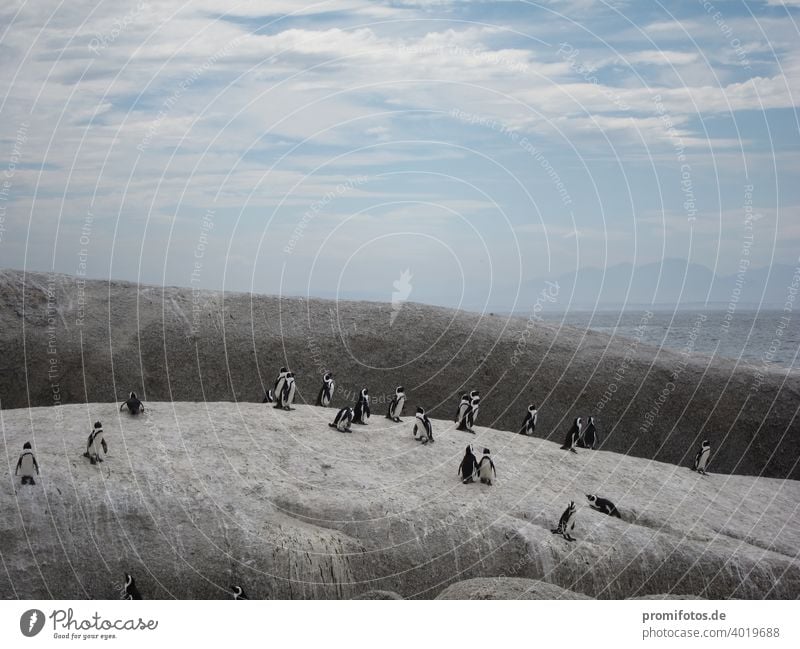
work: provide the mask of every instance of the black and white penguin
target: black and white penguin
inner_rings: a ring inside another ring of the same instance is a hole
[[[480,403],[480,395],[478,390],[473,390],[470,394],[470,406],[467,413],[467,431],[474,433],[473,427],[478,414]]]
[[[363,388],[360,392],[354,408],[354,412],[353,423],[366,425],[370,416],[369,396],[367,388]]]
[[[596,428],[594,418],[590,416],[586,425],[581,434],[577,444],[579,448],[595,449],[598,441]]]
[[[275,400],[275,395],[273,389],[267,389],[265,393],[263,398],[262,403],[273,403]]]
[[[242,587],[237,585],[231,585],[230,588],[233,594],[233,600],[247,600],[249,599]]]
[[[142,412],[144,412],[144,407],[141,401],[139,400],[134,392],[130,392],[129,397],[120,407],[120,411],[122,411],[127,407],[130,414],[133,415],[137,415]]]
[[[277,394],[277,399],[275,407],[288,411],[293,410],[292,405],[295,397],[296,389],[296,385],[294,375],[292,372],[287,372],[282,383],[283,385],[281,392]]]
[[[87,449],[83,456],[89,459],[92,465],[103,461],[100,451],[102,450],[103,454],[108,454],[108,448],[105,440],[101,422],[97,421],[94,426],[88,437],[87,444]]]
[[[465,454],[459,466],[458,473],[463,483],[466,484],[472,483],[478,471],[478,463],[471,446],[467,445]]]
[[[127,600],[141,600],[142,598],[137,587],[133,578],[129,573],[125,573],[125,578],[124,589],[122,599]]]
[[[610,501],[595,495],[586,494],[591,508],[613,517],[621,518],[621,516],[615,505]]]
[[[496,469],[490,454],[490,449],[484,448],[482,457],[478,465],[478,473],[481,483],[491,486],[496,478]]]
[[[286,380],[286,377],[289,372],[286,367],[281,367],[275,381],[272,391],[272,395],[274,400],[279,400],[284,389]]]
[[[419,441],[423,444],[433,443],[432,425],[423,408],[421,407],[417,407],[416,411],[414,427],[412,432],[415,440]]]
[[[568,506],[563,513],[560,518],[557,528],[550,530],[554,534],[560,534],[568,541],[573,541],[577,540],[568,533],[574,529],[575,525],[576,505],[571,500]]]
[[[23,446],[23,451],[19,457],[15,471],[15,476],[21,474],[21,484],[26,485],[26,484],[35,485],[34,470],[38,476],[40,474],[38,463],[31,449],[31,442],[26,442]]]
[[[705,476],[706,470],[709,460],[711,447],[709,442],[707,440],[703,440],[702,444],[695,457],[692,471],[693,470]]]
[[[536,405],[534,404],[528,406],[527,412],[522,426],[519,432],[521,434],[530,436],[534,434],[538,416],[538,411]]]
[[[454,421],[458,424],[457,429],[463,431],[467,430],[466,426],[467,422],[467,414],[470,407],[471,400],[469,394],[465,393],[461,396]]]
[[[323,377],[323,382],[318,396],[316,405],[324,407],[330,406],[335,388],[335,382],[331,372],[326,372]]]
[[[395,394],[389,405],[386,417],[391,420],[398,423],[401,421],[400,417],[402,413],[406,398],[403,385],[396,388]]]
[[[350,425],[353,420],[353,408],[346,406],[339,410],[333,422],[328,424],[330,427],[335,428],[339,431],[348,433],[352,432]]]
[[[581,434],[582,424],[582,419],[578,416],[574,421],[566,436],[564,443],[561,447],[562,450],[569,450],[576,454],[575,446],[576,446]]]

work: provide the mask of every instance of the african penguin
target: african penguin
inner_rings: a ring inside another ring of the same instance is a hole
[[[22,485],[30,484],[35,486],[34,471],[38,474],[40,473],[38,463],[32,451],[31,442],[25,442],[23,446],[23,451],[18,459],[15,470],[15,477],[22,470],[21,481]]]
[[[272,391],[272,395],[274,400],[279,401],[283,392],[285,386],[287,374],[289,373],[286,367],[281,367],[278,375],[275,381]],[[274,407],[278,408],[281,407],[277,405]]]
[[[133,578],[129,573],[125,573],[125,578],[124,589],[122,599],[127,600],[142,600],[141,594],[140,594]]]
[[[433,443],[434,441],[432,430],[432,426],[430,421],[422,407],[417,407],[416,411],[414,427],[412,432],[415,439],[423,444]]]
[[[403,386],[398,386],[396,389],[395,394],[389,405],[388,411],[386,417],[395,422],[399,422],[401,421],[400,417],[402,413],[406,398]]]
[[[120,411],[124,410],[126,407],[131,415],[137,415],[141,412],[144,412],[144,407],[141,401],[139,400],[134,392],[130,392],[129,398],[120,406]]]
[[[554,534],[560,534],[568,541],[574,541],[577,540],[568,533],[574,529],[575,523],[576,507],[573,500],[571,501],[561,516],[557,527],[550,531]]]
[[[519,432],[521,434],[530,436],[534,434],[538,416],[538,411],[536,405],[534,404],[528,406],[527,412],[522,426]]]
[[[460,404],[459,402],[454,422],[458,424],[457,429],[462,431],[466,430],[467,414],[470,407],[471,398],[469,394],[465,393],[461,396]]]
[[[706,469],[709,460],[711,447],[709,442],[707,440],[703,440],[702,444],[695,457],[694,461],[693,470],[703,475],[706,475]]]
[[[273,389],[267,389],[263,398],[262,403],[273,403],[275,400],[275,395],[273,391]]]
[[[577,454],[575,447],[580,436],[582,425],[582,419],[578,416],[574,421],[566,436],[564,443],[561,447],[562,450],[569,450]]]
[[[363,388],[360,392],[355,405],[353,419],[354,423],[363,425],[367,424],[370,416],[369,396],[367,388]]]
[[[335,382],[331,372],[326,372],[323,377],[323,383],[317,398],[317,405],[319,406],[328,407],[331,403],[335,387]]]
[[[577,445],[582,448],[591,449],[595,449],[597,445],[597,436],[596,427],[594,422],[594,418],[590,416],[587,424],[581,434]]]
[[[292,372],[287,372],[283,382],[283,387],[280,393],[278,393],[275,408],[280,408],[287,411],[293,410],[292,405],[295,397],[296,389],[296,385],[294,375]]]
[[[249,599],[241,586],[235,585],[231,585],[230,588],[233,594],[233,600],[247,600]]]
[[[345,406],[339,410],[333,422],[328,424],[330,427],[335,428],[340,432],[344,432],[348,433],[352,432],[350,425],[353,419],[353,411],[351,407]]]
[[[490,449],[484,448],[482,457],[478,465],[478,473],[481,483],[491,486],[495,478],[496,480],[496,470],[490,454]]]
[[[108,447],[105,440],[101,422],[97,421],[94,426],[88,437],[87,444],[87,448],[84,457],[90,459],[91,464],[96,464],[103,461],[100,451],[102,450],[104,454],[108,454]]]
[[[467,430],[474,433],[473,427],[478,414],[480,402],[479,390],[473,390],[470,394],[470,406],[467,413]]]
[[[478,463],[473,452],[472,448],[469,444],[466,448],[464,457],[459,466],[458,473],[461,479],[464,484],[472,483],[476,475],[478,468]]]
[[[604,498],[595,495],[587,494],[586,496],[590,504],[590,507],[607,515],[619,518],[622,518],[615,505],[610,501]]]

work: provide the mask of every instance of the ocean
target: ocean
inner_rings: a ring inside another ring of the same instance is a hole
[[[623,310],[571,311],[564,313],[541,313],[542,320],[634,339],[639,333],[644,344],[681,351],[691,344],[690,336],[695,335],[693,351],[701,354],[760,364],[764,362],[783,368],[800,369],[800,313],[792,314],[780,310],[740,311],[730,314],[725,310],[698,310],[692,309],[673,311],[650,310],[652,317],[644,317],[649,310],[643,307]],[[637,329],[644,323],[643,329]]]

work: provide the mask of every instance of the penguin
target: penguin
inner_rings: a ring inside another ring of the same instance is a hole
[[[105,440],[101,422],[98,421],[94,423],[94,427],[88,436],[86,452],[82,455],[90,460],[93,465],[104,461],[100,453],[101,447],[104,455],[108,453],[108,447]]]
[[[416,411],[414,427],[412,432],[415,440],[422,442],[422,444],[434,443],[434,440],[432,432],[432,426],[430,421],[422,407],[417,407]]]
[[[470,406],[467,413],[467,428],[468,432],[474,433],[473,427],[478,413],[480,402],[479,390],[473,390],[470,394]]]
[[[709,460],[711,447],[709,442],[707,440],[703,440],[702,444],[695,457],[692,470],[697,472],[702,475],[706,475],[706,468]]]
[[[323,383],[317,398],[317,403],[316,405],[324,407],[330,406],[335,388],[335,382],[331,372],[326,372],[323,376]]]
[[[120,407],[120,411],[122,411],[127,407],[130,414],[133,415],[137,415],[144,411],[145,409],[141,401],[139,400],[134,392],[130,392],[129,397]]]
[[[457,430],[466,430],[466,421],[467,413],[469,409],[471,400],[469,394],[465,393],[461,396],[461,398],[454,421],[458,424]]]
[[[594,422],[594,418],[590,416],[588,419],[588,423],[582,432],[578,441],[577,446],[588,449],[595,449],[597,445],[597,436],[596,427]]]
[[[283,386],[281,392],[276,394],[278,395],[275,407],[288,411],[293,410],[292,405],[295,397],[296,389],[296,385],[294,375],[292,372],[287,372],[282,383]]]
[[[367,388],[363,388],[360,393],[354,408],[354,415],[353,419],[354,423],[366,425],[370,416],[369,397]]]
[[[289,373],[286,367],[281,367],[278,375],[275,381],[272,391],[272,395],[274,400],[279,400],[283,392],[286,380],[287,374]]]
[[[262,403],[273,403],[275,400],[275,395],[273,389],[267,389],[265,392],[264,397],[262,401]]]
[[[538,411],[536,405],[534,404],[528,406],[528,407],[525,419],[519,433],[523,435],[531,436],[534,434],[538,416]]]
[[[561,534],[566,540],[571,542],[577,540],[568,533],[572,530],[574,530],[575,524],[576,507],[575,506],[574,501],[570,501],[568,506],[563,513],[560,518],[557,528],[550,530],[554,534]]]
[[[125,573],[125,579],[124,590],[123,594],[122,599],[127,600],[141,600],[142,598],[137,587],[133,578],[129,573]]]
[[[350,426],[353,419],[353,411],[351,407],[345,406],[339,410],[333,422],[328,424],[330,427],[335,428],[340,432],[352,433]]]
[[[621,516],[615,505],[610,501],[595,495],[587,494],[586,496],[589,501],[591,508],[613,517],[621,518]]]
[[[247,600],[249,599],[245,592],[244,592],[243,588],[237,585],[231,585],[230,590],[232,591],[234,600]]]
[[[478,463],[470,445],[469,444],[466,448],[464,457],[459,466],[458,472],[463,484],[468,484],[473,482],[478,470]]]
[[[40,473],[38,463],[32,451],[30,442],[25,442],[23,446],[23,451],[19,457],[15,471],[15,477],[22,470],[21,481],[22,485],[30,484],[35,486],[34,470],[38,476]]]
[[[403,385],[396,388],[395,395],[389,405],[388,411],[386,417],[397,423],[401,422],[400,417],[402,413],[406,399]]]
[[[582,419],[579,417],[574,420],[573,424],[569,430],[563,445],[561,447],[562,450],[569,450],[574,453],[578,453],[575,449],[577,442],[580,437],[582,425]]]
[[[478,465],[478,473],[481,483],[492,486],[494,478],[496,480],[496,471],[495,466],[490,455],[490,449],[484,448],[482,457]]]

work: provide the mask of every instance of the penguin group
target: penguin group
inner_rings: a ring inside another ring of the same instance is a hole
[[[469,432],[475,434],[473,428],[478,412],[480,404],[480,394],[478,390],[472,390],[469,394],[466,393],[462,395],[454,420],[457,425],[457,430]]]
[[[572,424],[568,431],[561,449],[577,453],[576,448],[592,449],[596,449],[599,443],[596,425],[593,417],[589,416],[587,425],[584,427],[582,418],[578,417],[574,419]]]

